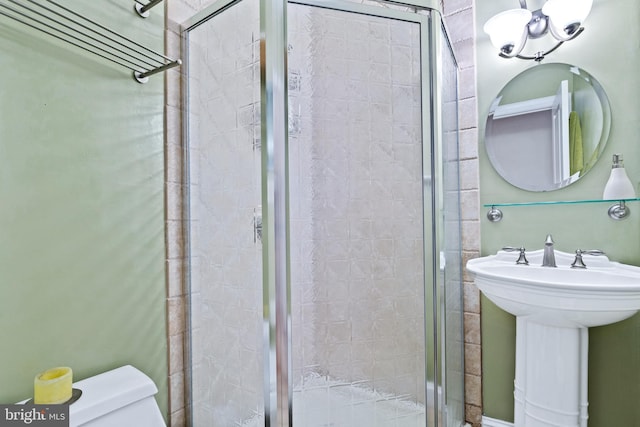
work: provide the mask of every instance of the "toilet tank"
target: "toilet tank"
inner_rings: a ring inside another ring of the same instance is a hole
[[[141,371],[132,366],[128,365],[74,383],[73,388],[82,390],[82,395],[77,401],[70,405],[70,427],[82,426],[87,427],[166,427],[165,422],[154,397],[158,390],[152,380]]]

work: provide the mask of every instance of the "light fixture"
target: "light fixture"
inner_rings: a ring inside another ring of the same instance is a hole
[[[548,54],[554,51],[566,41],[571,40],[578,36],[585,28],[581,26],[591,10],[593,0],[547,0],[541,8],[532,12],[527,9],[526,0],[519,0],[521,8],[503,11],[494,16],[485,23],[484,30],[490,37],[492,44],[500,50],[500,56],[506,58],[516,57],[522,59],[540,61]],[[534,39],[541,37],[549,32],[558,41],[552,48],[546,51],[540,51],[531,56],[520,54],[529,38]]]

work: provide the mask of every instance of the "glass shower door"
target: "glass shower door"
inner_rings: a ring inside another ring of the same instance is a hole
[[[264,411],[261,201],[260,39],[259,15],[260,7],[258,2],[244,0],[234,3],[218,3],[217,8],[193,19],[193,23],[185,34],[187,60],[188,91],[185,105],[188,139],[188,188],[186,201],[189,211],[188,251],[190,284],[189,303],[192,425],[198,427],[223,427],[260,424]]]
[[[375,426],[420,427],[435,425],[435,348],[427,348],[426,325],[433,327],[433,268],[431,182],[422,178],[431,176],[430,122],[424,96],[429,85],[425,40],[427,31],[427,17],[342,2],[345,10],[290,3],[288,7],[289,152],[290,238],[293,381],[293,424],[306,427],[335,426]]]
[[[440,147],[442,174],[442,201],[439,232],[442,255],[440,266],[441,273],[439,286],[442,290],[442,318],[443,324],[442,331],[443,353],[442,357],[444,386],[443,406],[445,427],[457,427],[465,424],[464,385],[464,362],[462,258],[461,219],[459,167],[460,162],[458,132],[458,70],[454,56],[443,29],[441,29],[439,56],[440,96],[441,149]]]

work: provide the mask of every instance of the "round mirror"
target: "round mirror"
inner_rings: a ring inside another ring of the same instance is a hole
[[[517,75],[503,88],[491,105],[487,119],[485,133],[485,144],[488,156],[495,170],[509,183],[519,188],[530,191],[550,191],[562,188],[578,180],[592,168],[603,151],[609,136],[611,116],[609,102],[601,85],[588,73],[576,66],[558,63],[537,65]]]

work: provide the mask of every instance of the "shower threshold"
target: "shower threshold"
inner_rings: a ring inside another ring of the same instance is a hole
[[[385,394],[372,390],[356,383],[350,383],[333,379],[329,377],[317,374],[311,374],[304,377],[303,386],[293,390],[293,423],[306,427],[351,427],[360,426],[383,427],[423,427],[425,423],[425,406],[414,401],[410,401],[408,396]],[[264,426],[263,414],[256,414],[251,419],[235,424],[239,427],[260,427]]]

